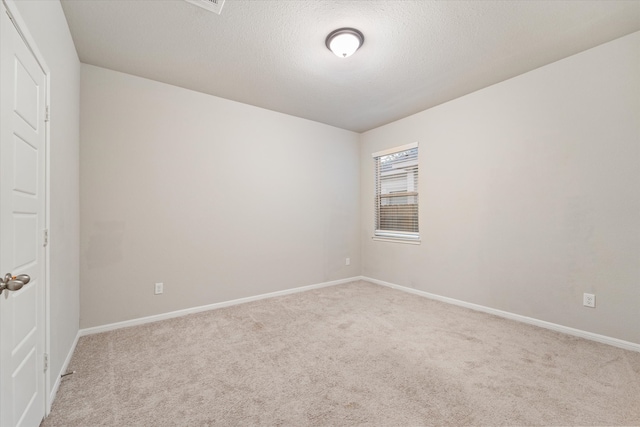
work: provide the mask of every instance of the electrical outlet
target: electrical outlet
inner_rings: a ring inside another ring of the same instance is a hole
[[[155,283],[155,293],[156,295],[164,293],[163,292],[163,283]]]
[[[345,263],[345,265],[348,265],[346,266],[350,265],[350,258],[346,258]]]
[[[595,308],[595,296],[594,294],[584,293],[583,296],[583,305],[587,307]]]

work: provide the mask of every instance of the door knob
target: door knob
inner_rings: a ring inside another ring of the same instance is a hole
[[[11,279],[16,280],[23,282],[25,285],[29,283],[30,281],[30,276],[25,274],[22,274],[15,276]]]
[[[30,277],[25,274],[14,276],[8,273],[3,277],[5,278],[0,278],[0,295],[5,290],[12,291],[16,291],[21,289],[24,285],[30,281]]]

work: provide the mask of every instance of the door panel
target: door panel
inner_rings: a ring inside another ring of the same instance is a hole
[[[37,316],[37,295],[34,294],[37,288],[36,286],[27,286],[19,291],[15,292],[13,303],[14,305],[13,316],[10,321],[13,327],[12,340],[15,345],[13,351],[14,354],[22,348],[24,344],[29,342],[32,335],[36,332],[37,326],[36,322]]]
[[[42,239],[42,231],[45,227],[45,171],[46,127],[44,119],[45,107],[45,75],[36,59],[9,18],[3,3],[1,17],[1,67],[0,176],[0,278],[7,273],[29,275],[32,279],[18,291],[4,291],[0,296],[0,425],[33,427],[39,425],[45,413],[44,351],[45,335],[44,312],[45,308],[44,295],[45,250]]]
[[[36,350],[32,348],[14,373],[12,382],[13,388],[12,392],[15,397],[14,406],[14,410],[16,414],[28,415],[28,409],[34,404],[37,397],[37,375],[38,377]]]
[[[33,196],[37,196],[38,160],[38,150],[30,145],[22,138],[17,136],[14,138],[15,162],[21,165],[20,169],[14,170],[14,190]]]
[[[37,216],[32,214],[14,213],[14,269],[20,267],[21,271],[29,266],[29,264],[35,263],[37,258],[36,241],[36,232],[38,221]],[[31,283],[34,279],[33,275]]]
[[[39,101],[38,97],[39,91],[38,83],[35,81],[22,63],[19,57],[16,57],[14,64],[15,70],[16,92],[21,95],[14,98],[14,111],[28,124],[36,131],[38,127],[38,113]]]

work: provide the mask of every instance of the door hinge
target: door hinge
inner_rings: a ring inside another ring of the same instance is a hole
[[[47,246],[49,242],[49,231],[48,229],[44,229],[43,232],[43,246]]]
[[[44,353],[44,370],[45,372],[48,371],[49,359],[49,357],[47,353]]]
[[[49,122],[50,120],[50,107],[48,104],[45,109],[45,122]]]

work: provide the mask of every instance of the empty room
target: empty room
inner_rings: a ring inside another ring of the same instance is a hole
[[[640,425],[640,0],[475,1],[231,0],[2,0],[1,26],[0,203],[0,427],[109,426],[473,426]]]

